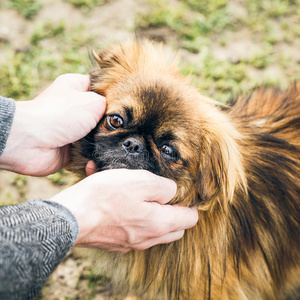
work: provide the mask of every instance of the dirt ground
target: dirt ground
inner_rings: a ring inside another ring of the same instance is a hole
[[[39,0],[43,5],[33,20],[28,20],[23,17],[14,9],[0,6],[0,63],[7,61],[6,50],[8,46],[18,52],[30,47],[30,37],[36,24],[50,20],[53,24],[63,22],[70,28],[82,23],[91,36],[97,36],[97,41],[102,44],[125,40],[133,36],[135,31],[135,24],[137,16],[150,10],[148,0],[107,0],[104,4],[95,7],[88,12],[82,10],[63,0]],[[93,300],[123,299],[117,295],[108,294],[109,280],[105,278],[96,276],[93,272],[90,261],[81,258],[71,251],[50,277],[38,298],[44,300],[95,299]],[[1,170],[0,175],[0,205],[13,204],[31,199],[40,198],[46,199],[73,183],[73,178],[64,174],[59,176],[58,180],[49,177],[43,178],[25,177]],[[236,63],[242,60],[250,59],[260,48],[259,43],[255,43],[251,37],[250,32],[246,27],[237,32],[226,33],[226,45],[215,44],[211,49],[214,56],[221,60]],[[283,67],[276,62],[263,69],[259,68],[248,67],[247,72],[251,78],[259,79],[265,76],[286,83],[288,80]],[[179,38],[176,32],[169,28],[162,26],[158,28],[151,27],[143,29],[143,35],[177,47],[179,43]],[[296,65],[300,63],[299,44],[295,43],[277,43],[277,51],[283,51],[289,55]],[[244,1],[231,1],[230,9],[232,14],[242,18],[247,14],[243,5]],[[186,50],[182,50],[182,58],[190,63],[197,61],[197,55]],[[45,87],[42,86],[34,92],[38,93]]]

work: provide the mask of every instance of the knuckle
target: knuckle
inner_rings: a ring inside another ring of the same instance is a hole
[[[132,233],[130,233],[127,239],[127,244],[130,245],[134,245],[136,242],[136,236]]]
[[[162,226],[161,224],[157,224],[153,226],[152,231],[152,237],[154,238],[158,238],[162,236],[166,233],[167,230],[168,232],[168,227]]]
[[[67,73],[66,74],[62,74],[57,77],[56,80],[57,81],[64,81],[70,78],[71,74]]]
[[[143,251],[151,247],[152,245],[149,243],[142,243],[144,244],[139,244],[134,246],[133,249],[133,250],[138,251]]]
[[[116,253],[123,254],[125,254],[129,252],[131,250],[127,248],[123,248],[125,249],[120,249],[116,251]]]
[[[133,250],[138,251],[142,251],[146,249],[147,249],[147,247],[139,245],[137,245],[133,247]]]
[[[178,235],[178,239],[180,239],[184,236],[185,230],[180,230],[182,231],[179,231]]]

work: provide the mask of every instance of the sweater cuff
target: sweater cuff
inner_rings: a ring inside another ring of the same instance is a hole
[[[11,128],[15,111],[15,102],[13,99],[0,96],[0,156],[1,156],[3,152],[6,145],[7,140],[10,133]]]
[[[40,199],[35,199],[37,200],[33,200],[27,201],[33,204],[37,204],[37,205],[49,208],[50,206],[52,210],[53,210],[59,215],[63,217],[70,225],[70,227],[72,234],[72,246],[74,245],[77,239],[77,237],[79,233],[79,226],[77,220],[70,210],[64,206],[53,201],[46,200]]]

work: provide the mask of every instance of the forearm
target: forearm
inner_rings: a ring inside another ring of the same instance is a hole
[[[5,98],[0,95],[0,157],[3,152],[10,132],[13,119],[15,111],[15,103],[13,99]]]
[[[49,276],[74,244],[78,234],[78,225],[74,216],[64,207],[56,203],[42,200],[33,200],[22,204],[0,207],[0,299],[32,299],[39,291]]]

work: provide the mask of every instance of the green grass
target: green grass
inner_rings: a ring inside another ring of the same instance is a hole
[[[39,11],[42,7],[42,5],[39,1],[35,0],[9,0],[8,3],[9,7],[18,11],[24,18],[28,19],[32,19]]]
[[[231,95],[243,90],[252,88],[259,84],[278,85],[286,86],[286,82],[300,78],[299,66],[290,52],[282,50],[279,46],[300,48],[300,0],[274,0],[270,1],[248,0],[242,3],[243,14],[234,14],[232,1],[224,0],[180,0],[176,1],[162,0],[148,0],[150,8],[148,12],[138,17],[136,23],[138,28],[159,27],[167,27],[177,34],[178,38],[176,42],[177,48],[181,48],[194,55],[193,63],[182,61],[181,68],[183,74],[190,75],[193,83],[204,93],[221,101],[226,101]],[[0,82],[2,94],[17,99],[30,99],[40,87],[51,81],[60,74],[70,72],[86,73],[90,70],[89,53],[89,47],[99,49],[99,42],[89,34],[89,29],[82,25],[70,27],[63,23],[57,24],[41,22],[35,22],[34,29],[30,37],[30,48],[15,52],[7,50],[7,62],[1,64]],[[232,41],[229,36],[243,29],[258,49],[251,55],[233,62],[229,59],[221,60],[216,57],[213,50],[217,47],[226,49]],[[36,12],[27,16],[34,17],[40,8],[39,0],[12,0],[9,5],[20,12],[25,13],[30,8]],[[105,0],[62,0],[69,2],[79,9],[88,10],[105,2]],[[276,76],[269,76],[268,69],[276,64],[280,73]],[[251,76],[249,71],[253,72],[259,76]],[[9,45],[5,44],[5,48],[9,50]],[[282,72],[284,78],[280,78]]]
[[[172,3],[167,0],[148,0],[151,7],[149,12],[139,17],[137,23],[140,28],[154,27],[168,27],[178,34],[178,48],[182,48],[194,54],[193,63],[183,62],[181,66],[182,73],[191,76],[192,81],[202,92],[223,102],[228,100],[232,95],[246,89],[251,89],[260,84],[277,85],[285,88],[287,83],[300,78],[299,66],[289,54],[278,50],[280,45],[300,46],[300,0],[276,0],[272,1],[248,0],[242,3],[243,14],[236,14],[234,10],[236,5],[235,1],[221,0],[206,1],[202,0],[180,0]],[[227,38],[243,29],[249,36],[250,41],[255,44],[257,49],[250,57],[239,59],[237,61],[221,60],[213,55],[215,47],[224,48],[234,41]],[[277,76],[270,76],[268,69],[276,64],[280,71]],[[249,76],[253,69],[258,76]],[[282,72],[284,78],[279,78]]]
[[[11,97],[15,99],[27,98],[31,94],[32,90],[36,90],[38,81],[37,79],[38,75],[37,74],[36,64],[34,63],[36,51],[23,51],[25,52],[12,53],[8,53],[7,58],[8,63],[2,64],[1,67],[0,77],[1,87],[1,94],[7,97]]]
[[[98,286],[103,286],[107,285],[110,281],[108,277],[104,274],[95,273],[93,269],[89,267],[89,269],[83,271],[78,279],[76,290],[82,290],[82,282],[86,282],[87,284],[87,289],[82,293],[81,298],[87,299],[88,300],[92,300],[99,291],[96,290],[100,287]]]
[[[77,7],[83,10],[84,11],[88,11],[92,8],[96,6],[98,6],[103,4],[107,1],[105,0],[63,0],[65,1],[69,3],[70,3],[76,7]]]
[[[139,18],[138,23],[140,27],[144,27],[153,26],[151,27],[168,26],[177,32],[184,48],[188,41],[190,45],[187,49],[197,52],[197,47],[190,48],[192,45],[191,41],[195,41],[200,37],[204,38],[214,34],[219,33],[235,26],[234,21],[229,14],[226,5],[227,0],[203,1],[194,0],[182,1],[184,0],[178,1],[178,5],[170,5],[170,2],[166,0],[149,0],[149,4],[153,6],[149,13],[144,15]]]
[[[16,52],[9,50],[7,52],[7,62],[1,64],[0,80],[1,86],[1,94],[19,100],[26,100],[32,98],[40,87],[53,80],[61,74],[70,72],[86,74],[91,66],[89,56],[90,47],[94,45],[92,37],[86,34],[85,26],[81,25],[70,28],[63,23],[57,24],[47,23],[37,23],[30,37],[31,45],[29,48]]]
[[[55,185],[57,185],[62,186],[67,184],[68,182],[69,173],[63,169],[61,169],[61,170],[53,174],[48,176],[47,178]]]
[[[28,181],[28,177],[23,175],[15,174],[17,175],[14,175],[9,184],[6,186],[1,194],[0,201],[0,206],[9,205],[11,205],[23,202],[27,200],[26,197]]]
[[[220,61],[216,59],[209,53],[204,53],[201,60],[198,63],[193,65],[184,63],[180,65],[181,71],[184,75],[190,75],[192,84],[198,88],[203,93],[221,102],[225,102],[235,94],[239,92],[243,89],[251,88],[246,79],[246,65],[242,63],[233,65],[226,61]]]
[[[4,190],[4,192],[1,198],[0,199],[0,206],[11,205],[16,204],[16,200],[17,201],[12,195],[10,191],[6,190]]]

